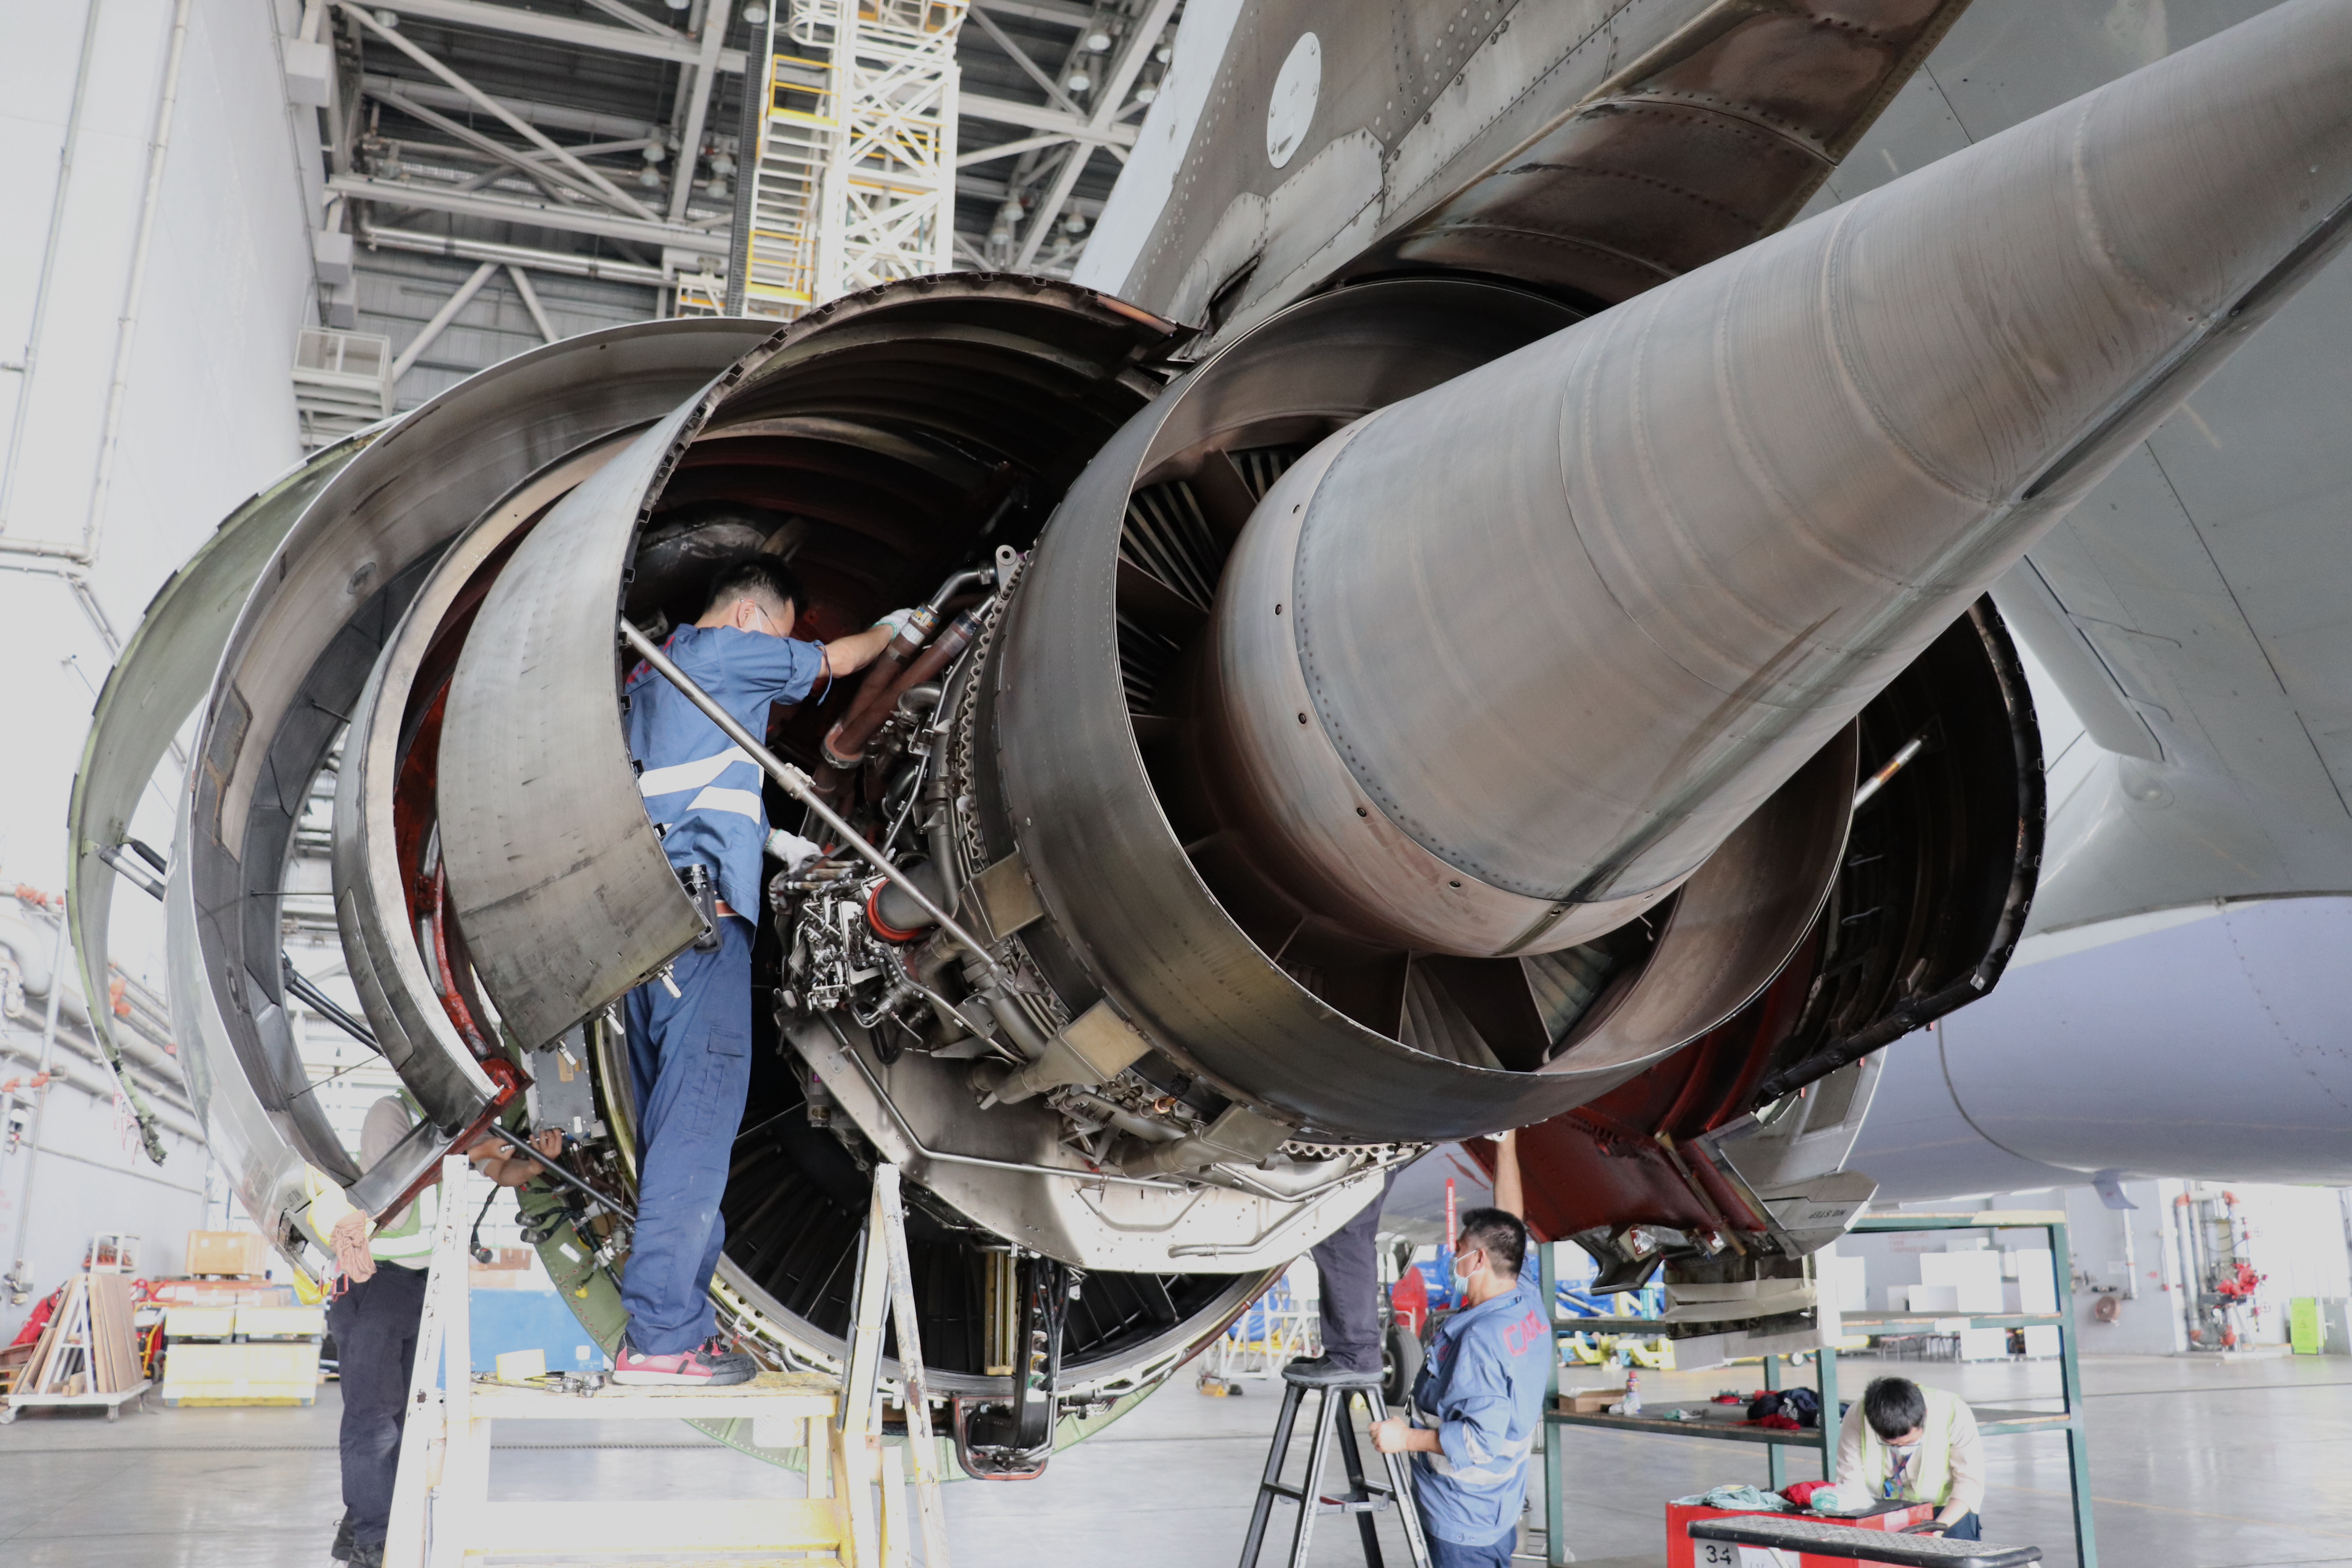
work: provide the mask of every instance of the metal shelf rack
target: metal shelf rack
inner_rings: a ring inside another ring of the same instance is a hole
[[[2058,1210],[1991,1210],[1964,1213],[1867,1213],[1853,1226],[1853,1234],[2013,1229],[2042,1229],[2049,1240],[2057,1310],[2051,1314],[1863,1313],[1842,1318],[1843,1333],[1864,1333],[1902,1326],[1932,1327],[1942,1332],[1974,1328],[2054,1327],[2059,1331],[2063,1407],[2057,1412],[1972,1406],[1986,1437],[2061,1430],[2067,1434],[2074,1531],[2079,1568],[2097,1568],[2080,1368],[2072,1296],[2072,1269],[2065,1215]],[[1551,1408],[1560,1387],[1559,1356],[1554,1354],[1546,1403],[1543,1456],[1548,1563],[1569,1563],[1560,1521],[1567,1506],[1562,1458],[1552,1431],[1569,1426],[1761,1445],[1767,1447],[1769,1484],[1776,1491],[1787,1482],[1787,1449],[1811,1447],[1821,1455],[1823,1479],[1834,1479],[1840,1420],[1838,1353],[1827,1346],[1813,1353],[1822,1415],[1819,1430],[1774,1430],[1706,1420],[1681,1421],[1646,1413],[1639,1416],[1563,1413]],[[1555,1341],[1561,1332],[1656,1333],[1662,1326],[1654,1319],[1560,1319],[1557,1313],[1557,1279],[1551,1246],[1540,1248],[1544,1298],[1553,1303]],[[1781,1356],[1762,1357],[1765,1387],[1781,1387]]]

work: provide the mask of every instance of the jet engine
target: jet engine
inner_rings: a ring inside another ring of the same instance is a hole
[[[173,1008],[197,1092],[249,1206],[293,1246],[306,1162],[383,1213],[516,1100],[573,1136],[564,1183],[525,1202],[557,1281],[607,1342],[621,1326],[610,1271],[628,1252],[635,1118],[616,1005],[705,929],[665,859],[623,739],[621,618],[651,642],[698,613],[712,561],[746,548],[783,557],[811,587],[804,635],[842,636],[900,604],[920,610],[871,671],[773,714],[765,741],[845,828],[771,779],[768,816],[821,841],[816,859],[772,864],[755,959],[756,1069],[727,1198],[721,1307],[779,1363],[835,1363],[874,1163],[904,1166],[927,1360],[973,1468],[1014,1474],[1154,1385],[1431,1143],[1529,1125],[1537,1230],[1586,1243],[1622,1282],[1672,1259],[1738,1322],[1766,1323],[1801,1294],[1802,1263],[1871,1194],[1802,1131],[1841,1126],[1875,1047],[1990,988],[2018,935],[2040,859],[2041,764],[2024,679],[1985,587],[2341,241],[2352,159],[2323,8],[2290,6],[1849,204],[1617,303],[1458,270],[1362,274],[1202,347],[1185,326],[1070,285],[984,273],[919,279],[833,303],[777,331],[722,318],[621,327],[526,353],[331,451],[231,521],[212,550],[257,562],[205,704],[170,884]],[[408,1143],[361,1172],[316,1112],[288,1029],[277,901],[301,801],[331,765],[337,921],[370,1031],[426,1113]]]

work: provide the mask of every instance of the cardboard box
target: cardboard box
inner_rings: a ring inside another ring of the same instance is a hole
[[[315,1342],[257,1342],[233,1344],[194,1343],[173,1345],[166,1353],[162,1394],[166,1405],[307,1405],[316,1402],[320,1346]]]
[[[239,1231],[191,1231],[188,1235],[187,1274],[195,1275],[258,1276],[265,1272],[263,1238],[257,1234]]]
[[[165,1313],[165,1333],[169,1340],[206,1340],[227,1341],[235,1336],[236,1310],[234,1307],[210,1306],[173,1306]]]
[[[240,1279],[182,1279],[154,1280],[152,1289],[154,1300],[171,1305],[197,1305],[214,1307],[269,1306],[293,1306],[298,1303],[292,1286],[273,1284],[266,1280]]]
[[[236,1309],[236,1332],[248,1340],[317,1340],[325,1332],[325,1310],[323,1306],[245,1306]]]
[[[1625,1389],[1620,1388],[1565,1390],[1555,1397],[1554,1409],[1559,1412],[1571,1414],[1591,1414],[1604,1413],[1610,1405],[1622,1402],[1625,1396]]]

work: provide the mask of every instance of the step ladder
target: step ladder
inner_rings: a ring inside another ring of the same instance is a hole
[[[1384,1559],[1377,1534],[1375,1514],[1396,1507],[1413,1568],[1429,1568],[1429,1555],[1412,1495],[1408,1456],[1384,1454],[1386,1483],[1366,1478],[1350,1406],[1360,1401],[1372,1423],[1387,1417],[1380,1372],[1331,1383],[1302,1383],[1286,1368],[1284,1398],[1240,1560],[1242,1568],[1256,1568],[1275,1500],[1286,1499],[1299,1506],[1288,1560],[1289,1568],[1306,1568],[1315,1519],[1325,1514],[1355,1515],[1368,1568],[1383,1568]],[[1305,1395],[1311,1393],[1318,1396],[1307,1469],[1301,1485],[1294,1489],[1280,1480]],[[1329,1500],[1322,1493],[1322,1477],[1335,1437],[1349,1485],[1345,1497]]]
[[[460,1568],[495,1552],[578,1560],[652,1553],[680,1563],[786,1553],[861,1568],[906,1568],[916,1531],[907,1501],[910,1467],[927,1568],[947,1568],[950,1557],[908,1266],[898,1167],[879,1163],[856,1280],[846,1376],[764,1371],[753,1383],[725,1388],[604,1386],[589,1393],[471,1378],[465,1192],[478,1180],[463,1156],[443,1162],[444,1198],[426,1289],[384,1559],[387,1568]],[[751,1418],[762,1447],[805,1447],[809,1458],[807,1497],[685,1502],[646,1500],[490,1501],[487,1491],[493,1423],[569,1418],[669,1420]],[[881,1444],[881,1367],[886,1312],[898,1329],[908,1438],[905,1446]]]

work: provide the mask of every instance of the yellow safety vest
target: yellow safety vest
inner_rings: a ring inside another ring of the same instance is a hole
[[[1943,1507],[1949,1500],[1951,1489],[1951,1436],[1958,1396],[1938,1388],[1922,1387],[1927,1407],[1920,1444],[1911,1452],[1902,1482],[1889,1491],[1887,1484],[1894,1467],[1894,1454],[1864,1415],[1859,1422],[1862,1439],[1861,1475],[1877,1496]]]

